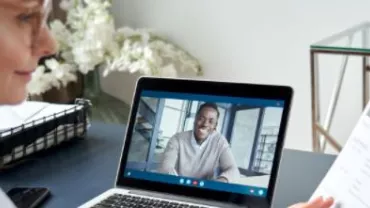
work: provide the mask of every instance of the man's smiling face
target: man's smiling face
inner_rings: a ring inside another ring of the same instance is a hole
[[[216,129],[218,117],[218,112],[214,109],[210,107],[204,107],[198,114],[195,121],[194,126],[194,135],[197,141],[200,142],[204,140]]]

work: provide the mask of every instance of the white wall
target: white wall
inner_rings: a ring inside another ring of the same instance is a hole
[[[263,0],[259,1],[243,0],[158,0],[154,1],[146,0],[137,1],[133,0],[115,0],[113,11],[118,26],[127,25],[134,27],[147,27],[155,29],[182,46],[194,55],[199,58],[205,70],[205,78],[229,81],[265,83],[290,85],[295,89],[295,95],[286,144],[287,148],[306,150],[311,150],[311,114],[309,60],[309,45],[327,36],[364,21],[370,19],[370,1],[366,0],[291,0],[271,1]],[[339,136],[343,144],[360,112],[360,76],[359,59],[350,59],[350,67],[344,85],[344,91],[339,107],[338,121],[333,124],[333,136]],[[131,101],[133,86],[137,76],[114,73],[102,82],[103,88],[107,91],[127,102]],[[340,65],[340,59],[327,57],[320,60],[323,74],[321,78],[321,86],[327,89],[332,86]],[[322,106],[327,107],[330,90],[326,90],[322,96]]]

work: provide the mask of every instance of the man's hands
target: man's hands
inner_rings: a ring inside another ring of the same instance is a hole
[[[299,203],[291,206],[288,208],[329,208],[334,204],[334,200],[333,198],[329,198],[324,200],[323,197],[318,197],[316,199],[306,203]]]

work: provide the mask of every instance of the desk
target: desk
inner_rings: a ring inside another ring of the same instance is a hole
[[[97,123],[93,123],[85,140],[77,141],[65,146],[59,148],[52,152],[46,152],[41,154],[36,158],[10,170],[0,173],[0,186],[6,191],[12,187],[17,186],[38,186],[49,187],[53,196],[45,203],[45,207],[58,208],[71,208],[76,207],[91,198],[101,193],[114,185],[115,177],[122,147],[124,134],[124,126],[109,124]],[[283,156],[280,175],[277,186],[277,190],[276,197],[274,201],[274,207],[281,208],[298,201],[307,200],[328,169],[330,165],[334,160],[334,156],[290,150],[285,150]]]

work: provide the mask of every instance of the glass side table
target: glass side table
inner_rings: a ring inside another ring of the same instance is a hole
[[[344,76],[347,66],[349,56],[362,56],[362,92],[363,106],[364,108],[369,99],[369,83],[368,72],[370,71],[369,60],[368,56],[370,56],[370,38],[369,34],[370,22],[365,22],[358,25],[333,35],[311,45],[310,48],[310,69],[311,73],[312,123],[312,146],[314,152],[324,152],[328,143],[337,151],[340,152],[342,147],[330,133],[330,129],[337,104],[343,81]],[[330,100],[328,110],[323,123],[321,122],[320,105],[319,94],[320,96],[319,77],[319,67],[318,58],[320,54],[325,54],[342,55],[343,57],[339,75],[334,86]],[[360,41],[353,42],[354,37],[360,38]]]

